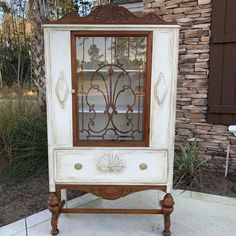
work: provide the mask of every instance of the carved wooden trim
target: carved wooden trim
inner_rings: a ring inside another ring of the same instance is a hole
[[[148,13],[141,17],[135,15],[125,8],[120,6],[111,4],[106,4],[108,5],[102,5],[95,8],[88,16],[82,17],[81,17],[77,14],[73,12],[71,12],[67,14],[63,17],[62,18],[55,21],[48,21],[47,24],[177,24],[174,22],[167,22],[161,19],[160,17],[153,13]]]
[[[108,200],[115,200],[133,193],[141,191],[152,190],[159,190],[165,192],[166,192],[166,186],[160,186],[136,185],[138,186],[132,185],[133,186],[123,185],[84,185],[56,185],[57,189],[75,189],[86,192],[91,193],[99,197],[101,197]]]
[[[51,235],[57,235],[59,232],[58,227],[57,229],[58,223],[58,219],[60,215],[61,211],[61,210],[64,206],[65,205],[65,201],[60,202],[56,193],[55,192],[51,192],[49,195],[48,202],[48,208],[51,213],[52,213],[51,220],[51,227],[52,227],[51,231]]]
[[[162,208],[164,219],[164,227],[163,236],[170,236],[171,234],[170,229],[171,225],[171,221],[170,216],[174,209],[173,207],[175,203],[171,194],[169,193],[167,193],[164,198],[160,203],[160,204]]]

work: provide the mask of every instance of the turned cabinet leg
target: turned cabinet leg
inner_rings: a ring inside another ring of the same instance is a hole
[[[170,216],[174,209],[174,207],[173,209],[174,203],[172,195],[169,193],[167,193],[164,198],[161,202],[162,209],[164,218],[164,228],[163,235],[166,236],[170,236],[171,234],[170,230],[171,224]]]
[[[48,203],[48,208],[51,213],[52,213],[51,220],[51,224],[52,228],[51,233],[53,235],[57,235],[59,232],[58,227],[57,229],[59,215],[60,213],[60,207],[59,200],[56,193],[52,192],[49,194]]]

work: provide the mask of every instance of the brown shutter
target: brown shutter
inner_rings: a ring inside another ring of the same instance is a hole
[[[211,49],[210,54],[210,64],[209,87],[208,112],[208,116],[207,118],[208,122],[216,124],[236,124],[236,0],[213,0],[212,27]]]

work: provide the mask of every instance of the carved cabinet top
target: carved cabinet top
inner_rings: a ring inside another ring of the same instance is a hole
[[[67,14],[63,17],[62,18],[55,21],[49,21],[45,24],[173,24],[173,22],[167,22],[161,19],[160,17],[153,13],[144,14],[143,16],[137,16],[132,13],[124,7],[123,7],[116,5],[110,4],[106,4],[108,5],[102,5],[95,8],[88,16],[82,17],[77,14],[73,12],[71,12]]]

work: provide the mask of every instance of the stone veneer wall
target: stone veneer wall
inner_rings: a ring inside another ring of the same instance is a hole
[[[219,171],[224,171],[226,156],[226,152],[228,144],[232,144],[230,153],[229,168],[231,172],[236,170],[236,144],[236,137],[229,133],[227,126],[221,125],[214,125],[206,123],[208,95],[209,56],[210,50],[209,41],[210,37],[211,15],[212,9],[211,0],[144,0],[145,12],[155,12],[165,20],[176,20],[181,27],[180,34],[179,67],[177,106],[176,137],[176,148],[181,143],[192,140],[197,137],[200,144],[200,153],[199,158],[203,160],[207,160],[206,165],[212,169]]]

